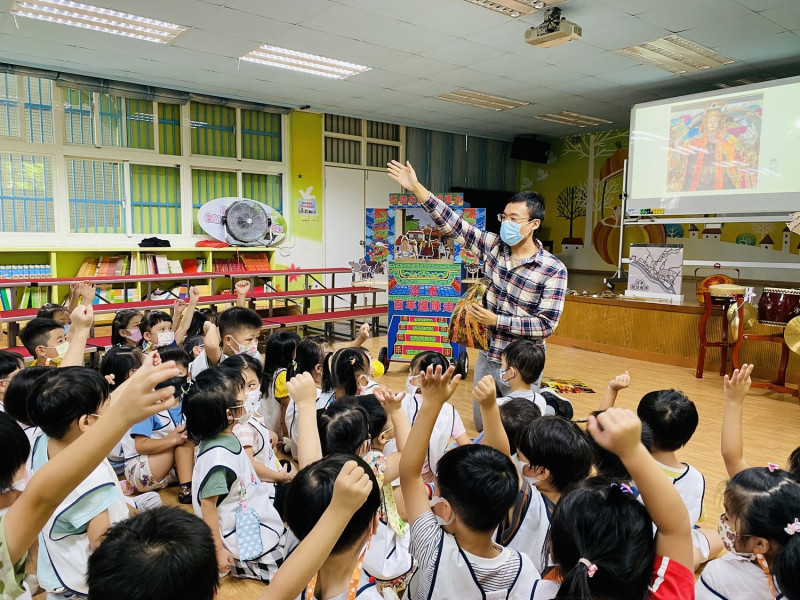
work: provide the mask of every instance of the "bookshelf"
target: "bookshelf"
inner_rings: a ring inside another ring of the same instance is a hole
[[[268,248],[231,247],[221,248],[193,247],[163,247],[149,248],[113,246],[100,249],[69,248],[35,249],[24,251],[17,249],[0,249],[0,272],[7,273],[15,265],[37,267],[36,276],[20,276],[24,269],[18,268],[19,275],[11,278],[34,281],[48,278],[45,274],[49,267],[50,278],[76,278],[87,260],[100,262],[103,257],[121,257],[121,270],[114,264],[114,273],[110,273],[111,265],[107,264],[106,271],[95,275],[113,277],[125,274],[146,276],[152,272],[153,254],[164,257],[157,262],[174,265],[180,264],[182,273],[174,273],[176,286],[186,282],[184,273],[192,273],[192,267],[196,268],[196,274],[211,273],[215,265],[226,266],[222,270],[229,272],[263,270],[264,264],[273,265],[274,249]],[[113,302],[132,301],[146,298],[149,284],[137,281],[125,284],[116,282],[104,284],[98,291]],[[60,283],[40,289],[48,290],[38,302],[61,302],[69,294],[69,285]],[[32,306],[20,304],[26,291],[35,288],[19,287],[8,287],[4,293],[17,295],[16,308],[28,308]],[[210,293],[213,277],[195,279],[203,295]],[[259,255],[266,255],[266,261],[256,260],[257,267],[249,266]],[[162,289],[172,280],[167,278],[158,283]],[[188,270],[184,272],[184,264]]]

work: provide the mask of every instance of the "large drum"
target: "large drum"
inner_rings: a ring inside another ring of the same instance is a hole
[[[764,288],[758,304],[758,321],[763,324],[778,326],[784,326],[795,317],[800,316],[800,289],[782,288]]]

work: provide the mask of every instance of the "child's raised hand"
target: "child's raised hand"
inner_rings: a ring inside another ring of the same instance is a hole
[[[724,377],[724,393],[726,401],[741,403],[749,391],[751,384],[751,374],[755,365],[749,364],[743,364],[740,369],[735,369],[729,377],[726,373]]]
[[[177,319],[182,314],[186,307],[186,302],[182,299],[175,299],[173,305],[174,319]]]
[[[421,372],[420,379],[423,401],[429,401],[439,405],[446,403],[452,396],[457,386],[461,379],[460,375],[453,376],[455,368],[452,364],[446,371],[442,372],[441,365],[436,365],[435,371],[432,365],[425,371]]]
[[[372,481],[366,472],[354,461],[348,461],[343,466],[335,481],[331,505],[349,516],[353,515],[364,503],[372,490]]]
[[[129,378],[127,386],[116,402],[112,405],[112,409],[118,409],[122,416],[131,426],[144,420],[156,413],[177,406],[179,401],[174,397],[176,391],[173,385],[158,389],[154,389],[156,385],[178,375],[178,370],[173,360],[156,366],[148,365],[138,370]]]
[[[496,404],[496,388],[494,378],[490,375],[486,375],[480,380],[478,382],[473,391],[473,397],[478,404],[482,407],[490,407]]]
[[[359,327],[358,338],[365,341],[370,338],[371,327],[369,323],[364,323]]]
[[[81,298],[81,303],[87,305],[91,305],[95,296],[96,292],[96,285],[90,282],[83,282],[79,283],[77,292]]]
[[[620,391],[620,390],[628,388],[630,384],[630,376],[627,370],[625,372],[617,376],[609,382],[608,387],[615,391]]]
[[[298,407],[309,404],[316,404],[317,390],[312,374],[305,372],[294,377],[285,383],[290,397],[294,400]]]
[[[402,410],[402,401],[405,396],[405,393],[394,394],[391,389],[379,387],[374,390],[374,395],[381,403],[385,410],[389,414],[398,410]]]
[[[238,280],[234,286],[238,296],[244,296],[248,294],[250,290],[251,285],[249,280]]]
[[[189,299],[190,303],[195,304],[199,301],[200,295],[200,290],[195,286],[189,287]]]
[[[587,429],[594,440],[602,447],[614,453],[622,459],[640,446],[642,425],[635,412],[627,409],[613,407],[596,416],[588,416]]]
[[[115,381],[115,374],[111,373],[104,376],[108,384],[113,386]]]
[[[92,325],[94,320],[93,317],[93,309],[91,305],[85,305],[81,304],[74,309],[70,316],[72,324],[78,329],[84,328],[88,330]]]

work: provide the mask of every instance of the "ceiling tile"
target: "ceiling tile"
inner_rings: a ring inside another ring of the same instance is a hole
[[[524,38],[525,31],[529,28],[528,24],[519,20],[510,20],[506,23],[492,28],[488,28],[482,32],[474,34],[470,37],[470,41],[510,52],[523,49],[525,45]]]
[[[724,0],[724,7],[710,1],[698,0],[675,0],[668,3],[664,3],[659,7],[642,13],[638,15],[641,19],[673,32],[680,32],[690,29],[715,24],[750,14],[749,10],[740,4],[728,0]]]
[[[522,43],[518,50],[517,54],[535,61],[550,64],[559,65],[580,59],[592,57],[602,51],[599,47],[588,43],[585,37],[580,40],[575,40],[557,47],[547,48],[537,47]]]
[[[425,57],[461,66],[469,66],[479,61],[487,60],[493,58],[504,56],[504,52],[498,49],[476,44],[470,41],[462,39],[459,39],[451,43],[422,53]]]
[[[550,83],[549,87],[558,91],[562,91],[568,94],[573,94],[582,95],[599,90],[607,89],[614,86],[610,83],[590,76],[583,76],[583,77],[560,83]]]
[[[335,0],[306,0],[298,1],[276,0],[206,0],[217,4],[227,6],[246,12],[269,17],[275,19],[289,23],[296,24],[319,13],[335,4]],[[180,2],[173,1],[174,4],[181,5],[185,11],[187,7]],[[164,0],[150,0],[159,2]]]
[[[800,29],[800,8],[795,2],[792,5],[779,7],[761,12],[760,15],[785,28],[791,30],[795,30]]]
[[[398,86],[394,86],[395,88],[406,92],[423,96],[435,96],[452,91],[453,91],[453,86],[449,83],[427,79],[420,79],[415,82]]]
[[[720,46],[716,49],[723,54],[737,60],[755,63],[761,61],[767,63],[782,57],[792,57],[797,58],[800,54],[800,37],[790,32],[783,32],[767,36],[746,40],[737,40]],[[769,70],[769,65],[764,66]]]
[[[410,76],[392,72],[381,69],[373,69],[352,77],[353,81],[377,87],[386,88],[394,88],[399,87],[421,79],[418,77]]]
[[[312,29],[364,41],[364,35],[376,31],[382,31],[398,25],[401,21],[341,4],[335,4],[328,8],[302,20],[300,24]]]
[[[665,0],[599,0],[604,4],[613,8],[631,15],[637,15],[652,9],[663,6]]]
[[[254,42],[247,39],[233,37],[211,31],[199,29],[192,29],[185,32],[172,43],[172,48],[183,48],[200,51],[232,58],[238,58],[254,49]]]
[[[285,32],[273,38],[263,40],[264,43],[290,49],[338,59],[339,53],[358,46],[358,42],[349,38],[315,30],[302,26],[294,26]]]
[[[454,36],[440,34],[432,30],[407,23],[400,23],[399,25],[377,32],[373,32],[369,37],[365,37],[364,41],[412,53],[421,53],[450,43],[456,39]]]
[[[580,73],[588,75],[597,75],[630,68],[631,64],[631,60],[607,51],[604,52],[600,51],[593,56],[578,60],[561,63],[561,67]]]
[[[604,73],[597,73],[596,78],[622,85],[628,85],[632,86],[644,84],[654,81],[670,80],[676,78],[677,76],[667,71],[650,65],[638,64],[634,61],[628,61],[631,66],[625,69],[617,70]]]
[[[412,76],[425,77],[432,77],[451,70],[455,67],[450,64],[416,55],[413,55],[400,61],[386,65],[385,69],[392,72],[396,72]]]
[[[784,31],[785,29],[760,15],[751,13],[745,16],[726,20],[702,27],[696,27],[683,32],[682,36],[697,43],[713,48],[723,45],[729,45],[731,40],[741,41],[764,37]]]
[[[599,28],[584,29],[583,39],[587,42],[601,48],[610,49],[616,49],[657,39],[672,34],[670,30],[653,24],[639,18],[630,16],[623,19],[618,22]]]
[[[522,71],[533,72],[550,67],[548,63],[531,59],[523,60],[516,56],[510,56],[504,53],[500,56],[493,58],[473,63],[470,68],[474,70],[506,77],[514,77],[521,74]]]
[[[371,12],[405,21],[409,21],[419,15],[426,14],[430,11],[431,5],[431,0],[403,0],[400,2],[376,2],[373,0],[338,0],[339,4],[344,4],[361,10]],[[462,0],[439,0],[437,4],[442,4],[459,2]]]
[[[440,32],[464,38],[469,38],[474,34],[495,26],[506,23],[510,18],[494,11],[470,4],[462,1],[448,3],[442,6],[437,3],[431,2],[429,11],[412,18],[404,19],[413,24],[422,26]]]

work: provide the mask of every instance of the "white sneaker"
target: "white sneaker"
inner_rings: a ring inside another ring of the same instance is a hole
[[[144,511],[162,506],[163,502],[159,494],[154,491],[149,491],[141,494],[133,498],[135,506],[139,511]]]

